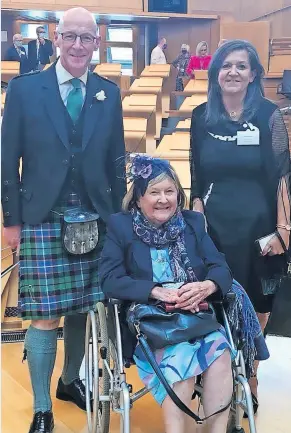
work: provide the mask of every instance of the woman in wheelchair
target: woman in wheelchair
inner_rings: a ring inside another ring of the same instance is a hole
[[[137,155],[132,160],[129,170],[129,178],[133,182],[123,201],[123,212],[111,216],[108,225],[107,237],[104,246],[100,267],[101,286],[107,297],[145,304],[152,299],[162,301],[176,309],[197,312],[205,300],[219,299],[230,290],[232,283],[232,276],[222,254],[218,252],[205,230],[205,220],[201,213],[185,210],[186,197],[175,171],[167,161],[153,158],[143,155]],[[189,407],[193,392],[195,376],[203,374],[203,409],[206,417],[213,414],[229,404],[232,396],[233,386],[231,363],[231,350],[223,328],[223,327],[201,338],[167,346],[154,352],[156,360],[165,377],[180,399]],[[162,406],[166,433],[186,433],[186,416],[170,399],[138,344],[135,350],[134,358],[141,379],[151,391],[156,401]],[[226,433],[229,410],[228,409],[208,419],[209,433]],[[167,288],[165,282],[180,282],[180,288]]]

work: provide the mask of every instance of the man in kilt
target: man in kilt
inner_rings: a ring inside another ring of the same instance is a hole
[[[125,154],[121,103],[119,89],[115,84],[87,70],[94,52],[99,46],[96,23],[93,16],[84,8],[76,8],[66,11],[55,33],[54,43],[60,50],[60,58],[48,70],[16,77],[10,82],[6,100],[2,128],[2,203],[4,218],[4,233],[10,247],[17,248],[20,244],[19,310],[23,319],[32,321],[25,338],[25,353],[27,357],[34,397],[34,417],[28,433],[49,433],[54,429],[50,385],[57,349],[57,330],[60,318],[65,315],[64,330],[65,360],[56,395],[59,399],[73,402],[85,410],[85,388],[78,375],[84,354],[84,345],[86,314],[101,297],[98,278],[98,262],[105,233],[105,224],[110,214],[119,211],[125,191],[125,178],[124,174]],[[98,214],[99,241],[96,247],[85,254],[71,254],[64,248],[62,227],[64,212],[75,208]],[[19,177],[20,159],[22,173]]]

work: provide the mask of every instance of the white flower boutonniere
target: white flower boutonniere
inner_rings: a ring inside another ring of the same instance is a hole
[[[96,100],[103,102],[107,97],[106,96],[104,90],[100,90],[102,91],[97,92],[95,96]]]

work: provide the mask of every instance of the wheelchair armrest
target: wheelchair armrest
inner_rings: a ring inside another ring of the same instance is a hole
[[[110,297],[109,302],[111,305],[122,305],[123,303],[123,301],[119,299],[111,298]]]
[[[226,293],[226,294],[224,298],[225,299],[230,301],[231,300],[235,300],[236,295],[235,294],[234,292],[230,292]]]

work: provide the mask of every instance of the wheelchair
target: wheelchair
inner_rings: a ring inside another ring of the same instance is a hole
[[[125,369],[130,367],[133,363],[133,359],[128,359],[124,353],[124,346],[122,342],[127,341],[123,333],[128,329],[125,323],[123,302],[115,299],[97,303],[95,310],[88,312],[86,328],[85,353],[85,380],[88,433],[109,433],[111,411],[120,414],[120,433],[130,433],[130,411],[135,401],[141,398],[149,392],[148,388],[143,388],[134,393],[131,385],[127,383]],[[223,302],[219,302],[215,307],[219,320],[223,324],[230,344],[237,354],[232,364],[234,383],[234,387],[228,425],[226,433],[245,433],[242,424],[243,413],[247,413],[250,433],[256,433],[251,393],[246,376],[246,371],[242,351],[243,342],[236,336],[232,336]],[[198,396],[203,407],[203,387],[200,381],[196,381],[193,395]],[[93,395],[93,408],[90,400]]]

